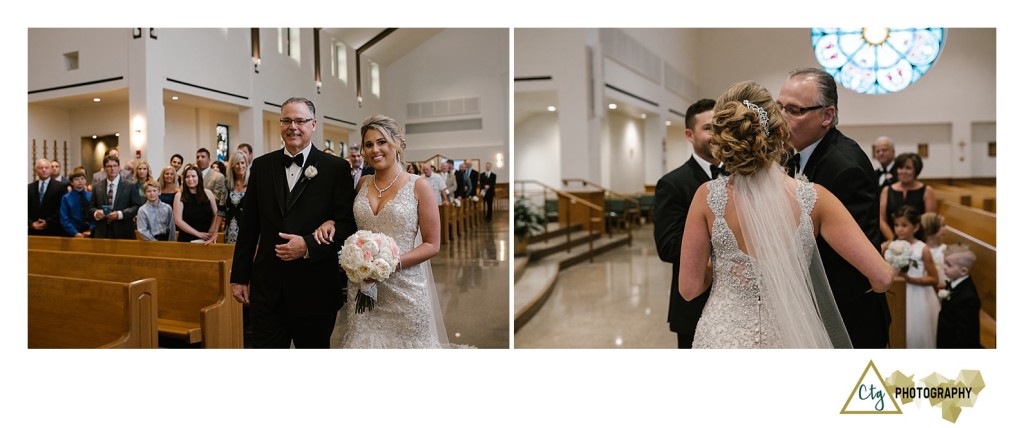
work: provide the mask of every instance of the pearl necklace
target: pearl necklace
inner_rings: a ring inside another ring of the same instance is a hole
[[[399,172],[389,185],[388,185],[383,189],[379,188],[376,183],[375,179],[376,175],[371,176],[372,183],[375,188],[378,192],[378,198],[382,197],[383,193],[390,189],[397,181],[397,179],[401,176],[401,172]]]

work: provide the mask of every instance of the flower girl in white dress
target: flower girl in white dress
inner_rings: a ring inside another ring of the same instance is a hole
[[[898,274],[906,280],[906,333],[907,349],[936,349],[936,340],[938,316],[940,305],[935,288],[938,281],[938,275],[929,246],[914,236],[921,227],[921,216],[914,207],[904,206],[898,209],[894,217],[894,226],[896,238],[909,243],[912,249],[911,261],[908,269]],[[886,242],[882,247],[883,254],[887,249],[890,243]]]

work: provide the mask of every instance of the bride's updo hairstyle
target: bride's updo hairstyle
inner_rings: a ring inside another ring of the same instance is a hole
[[[366,133],[371,129],[376,130],[382,134],[389,144],[394,146],[398,155],[397,161],[404,167],[404,161],[405,155],[404,150],[406,146],[406,140],[403,132],[395,120],[387,116],[378,114],[367,117],[364,121],[361,128],[360,148],[362,151]]]
[[[730,174],[749,175],[778,163],[790,134],[789,128],[778,107],[767,90],[753,81],[742,81],[734,84],[724,92],[716,102],[712,122],[710,150],[713,156],[724,163],[724,169]]]

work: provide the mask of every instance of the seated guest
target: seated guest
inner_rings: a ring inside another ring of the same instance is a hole
[[[38,179],[28,185],[28,235],[62,236],[62,229],[59,223],[59,211],[62,196],[67,192],[66,185],[51,178],[51,162],[47,159],[38,159],[35,164],[35,169]]]
[[[172,166],[166,166],[161,172],[160,177],[161,191],[159,197],[161,201],[169,205],[173,205],[175,195],[179,190],[178,185],[178,181],[175,168]]]
[[[979,319],[981,304],[976,288],[970,276],[971,271],[976,260],[975,254],[967,247],[961,244],[949,246],[945,252],[944,271],[950,282],[940,291],[941,307],[938,317],[937,342],[937,348],[981,348],[980,341],[980,323]]]
[[[147,202],[140,207],[138,212],[137,227],[143,239],[147,241],[168,241],[175,235],[175,227],[173,210],[171,206],[160,201],[160,189],[159,185],[156,181],[150,180],[142,183]]]
[[[111,155],[104,158],[104,168],[107,178],[93,184],[93,197],[90,203],[89,211],[91,216],[97,221],[93,236],[95,238],[122,239],[135,239],[135,226],[134,222],[138,209],[144,202],[136,184],[130,182],[121,175],[119,158]]]
[[[932,212],[937,212],[937,204],[934,190],[917,179],[922,170],[923,164],[920,156],[915,153],[904,153],[896,157],[894,163],[897,175],[897,181],[891,185],[883,188],[880,195],[880,229],[885,240],[890,241],[894,239],[893,216],[899,208],[905,205],[913,206],[920,214]]]
[[[65,235],[73,237],[91,237],[95,224],[91,219],[88,213],[88,209],[93,193],[87,190],[87,180],[85,169],[79,167],[74,169],[69,177],[72,188],[73,189],[62,197],[60,208],[60,222]]]
[[[201,242],[207,245],[216,242],[219,219],[217,212],[217,202],[213,192],[203,187],[203,179],[197,166],[187,165],[184,174],[182,191],[175,195],[173,209],[175,224],[179,230],[177,241],[182,242]]]

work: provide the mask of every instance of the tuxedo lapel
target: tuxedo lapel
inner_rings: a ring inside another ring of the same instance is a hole
[[[289,195],[285,213],[289,212],[298,199],[310,180],[305,176],[306,170],[312,166],[314,169],[319,162],[319,152],[315,147],[311,147],[309,154],[309,157],[300,173],[299,179]]]
[[[284,175],[283,154],[283,149],[270,156],[270,167],[275,197],[282,216],[285,214],[287,186],[287,180]]]
[[[688,162],[691,164],[691,168],[693,172],[694,180],[699,184],[706,182],[711,180],[711,176],[710,178],[705,171],[692,155]]]
[[[833,127],[822,139],[811,155],[801,172],[803,174],[808,178],[808,180],[813,182],[816,176],[816,168],[821,159],[824,158],[833,147],[838,138],[838,131]]]

